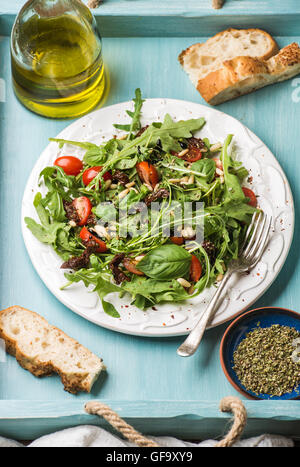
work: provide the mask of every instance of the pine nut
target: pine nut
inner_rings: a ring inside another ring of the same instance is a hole
[[[137,262],[141,261],[144,257],[144,255],[140,255],[140,256],[135,257],[135,261]]]
[[[69,224],[71,227],[76,227],[76,225],[77,225],[75,221],[71,220],[70,219]]]
[[[216,174],[220,176],[223,176],[224,174],[223,170],[221,170],[221,169],[217,167],[216,170]]]
[[[110,186],[110,189],[115,189],[119,186],[117,184],[113,184],[113,182]]]
[[[182,150],[179,154],[178,152],[178,157],[181,157],[185,155],[189,152],[189,149],[186,149]]]
[[[178,277],[177,282],[185,288],[189,288],[191,287],[191,283],[186,280],[183,278],[179,278]]]
[[[129,192],[129,189],[128,188],[119,193],[118,197],[119,199],[123,199]]]
[[[124,186],[127,188],[130,188],[134,186],[135,185],[135,181],[128,183]]]
[[[109,241],[111,240],[111,238],[107,231],[105,227],[101,225],[95,225],[92,230],[94,230],[100,237],[104,237],[105,238]]]
[[[187,184],[190,184],[188,185],[193,184],[194,184],[194,180],[195,178],[193,174],[189,177]]]
[[[210,147],[210,152],[215,152],[219,151],[222,147],[222,143],[219,142],[214,144]]]
[[[222,274],[218,274],[218,276],[216,278],[217,282],[221,282],[223,279],[224,275]]]
[[[180,184],[187,184],[189,179],[189,178],[190,177],[186,176],[182,178],[180,182]]]

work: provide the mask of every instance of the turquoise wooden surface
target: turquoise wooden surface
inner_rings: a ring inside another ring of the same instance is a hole
[[[296,0],[226,0],[223,9],[216,10],[211,7],[211,0],[104,0],[98,8],[93,11],[102,30],[103,36],[150,36],[201,36],[210,35],[228,27],[264,27],[273,34],[282,35],[300,35],[300,2]],[[0,27],[4,34],[8,34],[15,16],[17,12],[23,4],[25,0],[0,0]]]
[[[95,15],[103,15],[107,16],[112,15],[129,16],[134,14],[138,16],[168,15],[168,17],[173,15],[192,16],[204,15],[211,16],[239,15],[252,14],[260,15],[281,14],[300,12],[300,6],[298,0],[226,0],[222,9],[216,10],[212,8],[212,0],[121,0],[103,0],[98,8],[92,10]],[[10,14],[11,13],[15,14],[24,4],[25,0],[0,0],[0,13]],[[82,0],[86,5],[88,0]]]
[[[176,404],[167,400],[161,401],[138,401],[134,402],[119,400],[103,400],[138,430],[146,434],[158,435],[165,434],[188,439],[203,439],[221,437],[227,432],[230,424],[231,414],[219,412],[217,401],[176,401]],[[0,405],[0,410],[3,418],[0,423],[1,435],[14,438],[19,437],[21,432],[23,439],[32,439],[53,432],[58,428],[63,429],[82,424],[87,424],[100,426],[106,429],[110,429],[108,423],[96,416],[86,415],[79,401],[59,401],[53,402],[37,401],[33,404],[24,404],[24,401],[2,401]],[[248,437],[264,433],[291,435],[299,432],[299,422],[296,418],[299,402],[281,403],[280,413],[276,402],[271,401],[265,406],[253,401],[246,401],[245,405],[248,415],[248,421],[243,435]]]
[[[0,402],[0,433],[18,437],[35,436],[47,430],[89,421],[80,408],[87,399],[104,399],[123,415],[138,424],[140,429],[157,433],[175,432],[184,436],[216,435],[224,431],[224,415],[219,415],[218,408],[219,400],[224,396],[237,394],[226,380],[219,363],[219,344],[226,325],[207,331],[199,352],[189,359],[180,359],[175,352],[181,338],[155,339],[127,336],[100,328],[79,317],[59,303],[45,287],[32,267],[21,237],[20,222],[20,206],[25,183],[33,165],[50,138],[69,125],[67,121],[48,120],[35,115],[23,108],[13,95],[10,82],[9,37],[0,38],[0,101],[0,124],[1,157],[0,162],[1,183],[0,188],[1,223],[0,228],[0,285],[1,309],[16,303],[36,311],[101,356],[108,368],[107,374],[95,386],[91,394],[74,396],[64,392],[58,377],[37,379],[19,367],[11,356],[0,364],[0,399],[8,402]],[[298,142],[300,113],[300,81],[298,78],[265,89],[222,105],[218,108],[239,119],[260,137],[276,155],[287,175],[295,198],[296,218],[295,237],[289,257],[278,278],[266,294],[257,302],[256,306],[270,305],[286,307],[297,310],[299,301],[299,179],[300,175]],[[200,35],[193,37],[163,37],[121,38],[103,37],[104,57],[110,80],[110,90],[104,105],[130,100],[135,88],[140,86],[145,97],[170,97],[204,103],[177,62],[177,54],[188,45],[206,39]],[[246,402],[250,412],[250,433],[269,431],[300,435],[298,403]],[[278,37],[281,47],[300,37]],[[11,1],[9,8],[12,15],[21,2]],[[182,419],[168,422],[175,412]],[[20,405],[24,408],[26,417],[21,419]],[[298,3],[290,1],[291,10]],[[1,98],[5,82],[5,99]],[[6,19],[0,16],[0,27]],[[143,2],[122,2],[136,5]],[[279,2],[260,2],[273,3],[279,9]],[[0,12],[5,2],[0,0]],[[69,410],[67,419],[65,410]]]

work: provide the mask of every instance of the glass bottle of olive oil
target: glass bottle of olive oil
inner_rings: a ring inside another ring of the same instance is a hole
[[[11,57],[13,85],[15,93],[21,102],[32,111],[47,117],[58,118],[72,118],[80,116],[95,107],[103,95],[105,87],[105,80],[101,49],[101,40],[97,29],[95,20],[89,9],[79,0],[30,0],[22,8],[14,24],[11,37]]]

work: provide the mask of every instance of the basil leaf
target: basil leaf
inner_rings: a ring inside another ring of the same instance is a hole
[[[149,277],[159,280],[164,280],[173,279],[186,276],[189,271],[191,260],[191,255],[182,247],[175,245],[162,245],[146,254],[143,259],[139,263],[137,268]]]

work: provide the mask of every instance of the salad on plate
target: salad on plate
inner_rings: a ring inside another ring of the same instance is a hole
[[[66,144],[81,147],[86,151],[82,160],[70,154],[58,157],[52,166],[45,167],[40,174],[40,182],[48,189],[44,197],[39,191],[35,196],[34,205],[40,222],[26,216],[25,221],[27,226],[39,241],[50,245],[62,259],[61,268],[65,269],[66,284],[62,288],[70,287],[73,283],[82,281],[86,287],[91,285],[102,301],[103,310],[109,315],[116,318],[120,316],[113,304],[105,300],[106,295],[117,292],[121,295],[130,294],[134,305],[143,310],[161,303],[172,302],[178,303],[200,294],[204,289],[221,280],[229,262],[237,256],[253,214],[257,209],[257,199],[252,190],[243,186],[249,172],[231,154],[230,147],[234,135],[228,135],[223,143],[215,142],[196,136],[205,124],[204,118],[176,121],[167,113],[162,121],[142,126],[140,121],[143,102],[141,92],[137,88],[134,100],[134,109],[126,111],[131,120],[127,125],[114,125],[122,133],[99,145],[92,143],[50,138],[62,147]]]

